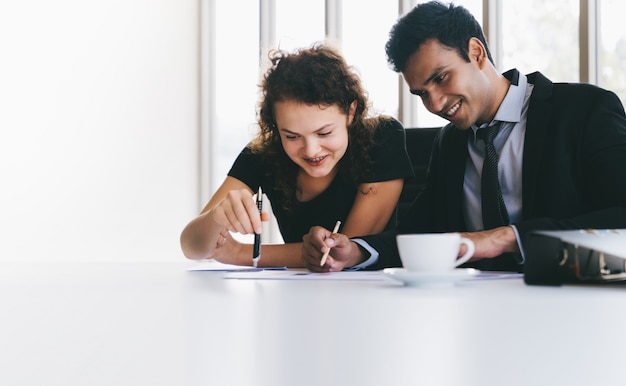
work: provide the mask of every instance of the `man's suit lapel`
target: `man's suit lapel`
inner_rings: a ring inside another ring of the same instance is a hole
[[[448,154],[448,166],[446,176],[446,212],[447,221],[451,229],[465,229],[462,206],[463,189],[466,161],[468,155],[467,146],[467,142],[468,130],[461,130],[454,128],[450,134],[450,154]]]
[[[529,104],[526,127],[523,158],[522,177],[523,189],[522,193],[523,211],[523,217],[527,218],[534,212],[535,198],[535,193],[539,191],[537,185],[537,177],[539,174],[540,163],[544,155],[544,147],[546,135],[548,134],[552,109],[551,100],[553,83],[538,72],[528,75],[528,81],[534,85]]]

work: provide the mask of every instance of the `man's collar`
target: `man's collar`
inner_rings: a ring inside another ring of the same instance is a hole
[[[527,78],[516,69],[512,69],[502,74],[512,83],[493,120],[508,122],[520,122],[526,93],[527,83]]]
[[[518,86],[519,82],[520,72],[516,69],[512,69],[507,71],[502,75],[510,81],[512,85],[517,86]]]
[[[520,72],[515,68],[504,73],[503,76],[512,83],[508,91],[498,109],[492,121],[488,123],[478,126],[472,124],[472,129],[475,133],[479,127],[483,127],[490,126],[496,123],[496,121],[518,123],[521,119],[522,111],[525,98],[527,83],[526,77],[520,74]],[[522,84],[520,86],[520,80],[523,76]]]

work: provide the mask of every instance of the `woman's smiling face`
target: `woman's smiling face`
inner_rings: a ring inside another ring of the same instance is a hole
[[[334,105],[327,106],[311,105],[293,101],[281,101],[274,104],[275,121],[280,135],[283,148],[290,159],[295,163],[308,175],[315,178],[325,177],[335,172],[337,165],[346,152],[348,145],[348,126],[352,120],[354,108],[351,108],[350,116],[346,115],[338,106]]]

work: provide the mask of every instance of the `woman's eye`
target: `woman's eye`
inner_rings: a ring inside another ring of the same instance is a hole
[[[318,134],[321,136],[326,136],[331,134],[332,132],[333,131],[330,131],[326,132],[322,132]]]

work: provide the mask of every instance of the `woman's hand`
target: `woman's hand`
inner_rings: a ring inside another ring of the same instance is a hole
[[[224,198],[214,207],[209,212],[215,222],[221,225],[227,230],[231,232],[237,232],[241,234],[251,234],[255,233],[260,234],[262,230],[262,219],[255,201],[248,190],[244,189],[230,190]],[[266,220],[269,216],[266,212],[265,216]]]
[[[252,249],[249,245],[243,244],[234,239],[228,231],[224,231],[219,234],[216,246],[209,255],[208,258],[214,259],[224,264],[243,265],[251,265],[252,261],[251,257]],[[247,250],[249,253],[245,254]]]
[[[260,215],[251,189],[241,181],[228,176],[226,179],[203,209],[200,215],[191,221],[182,231],[180,239],[181,247],[185,256],[190,259],[197,260],[211,258],[214,254],[225,260],[231,260],[238,257],[234,255],[226,258],[224,251],[234,251],[235,246],[242,244],[236,243],[227,243],[231,238],[227,231],[238,232],[244,234],[251,234],[256,231],[260,233],[262,228],[261,221],[269,220],[269,215],[266,211]],[[217,248],[226,246],[221,252],[212,252]]]
[[[338,233],[333,234],[331,231],[319,226],[315,226],[303,237],[302,252],[302,259],[306,267],[313,272],[317,272],[340,271],[358,264],[365,259],[360,247],[349,239],[346,235]],[[322,255],[329,250],[329,255],[324,265],[320,266]]]

